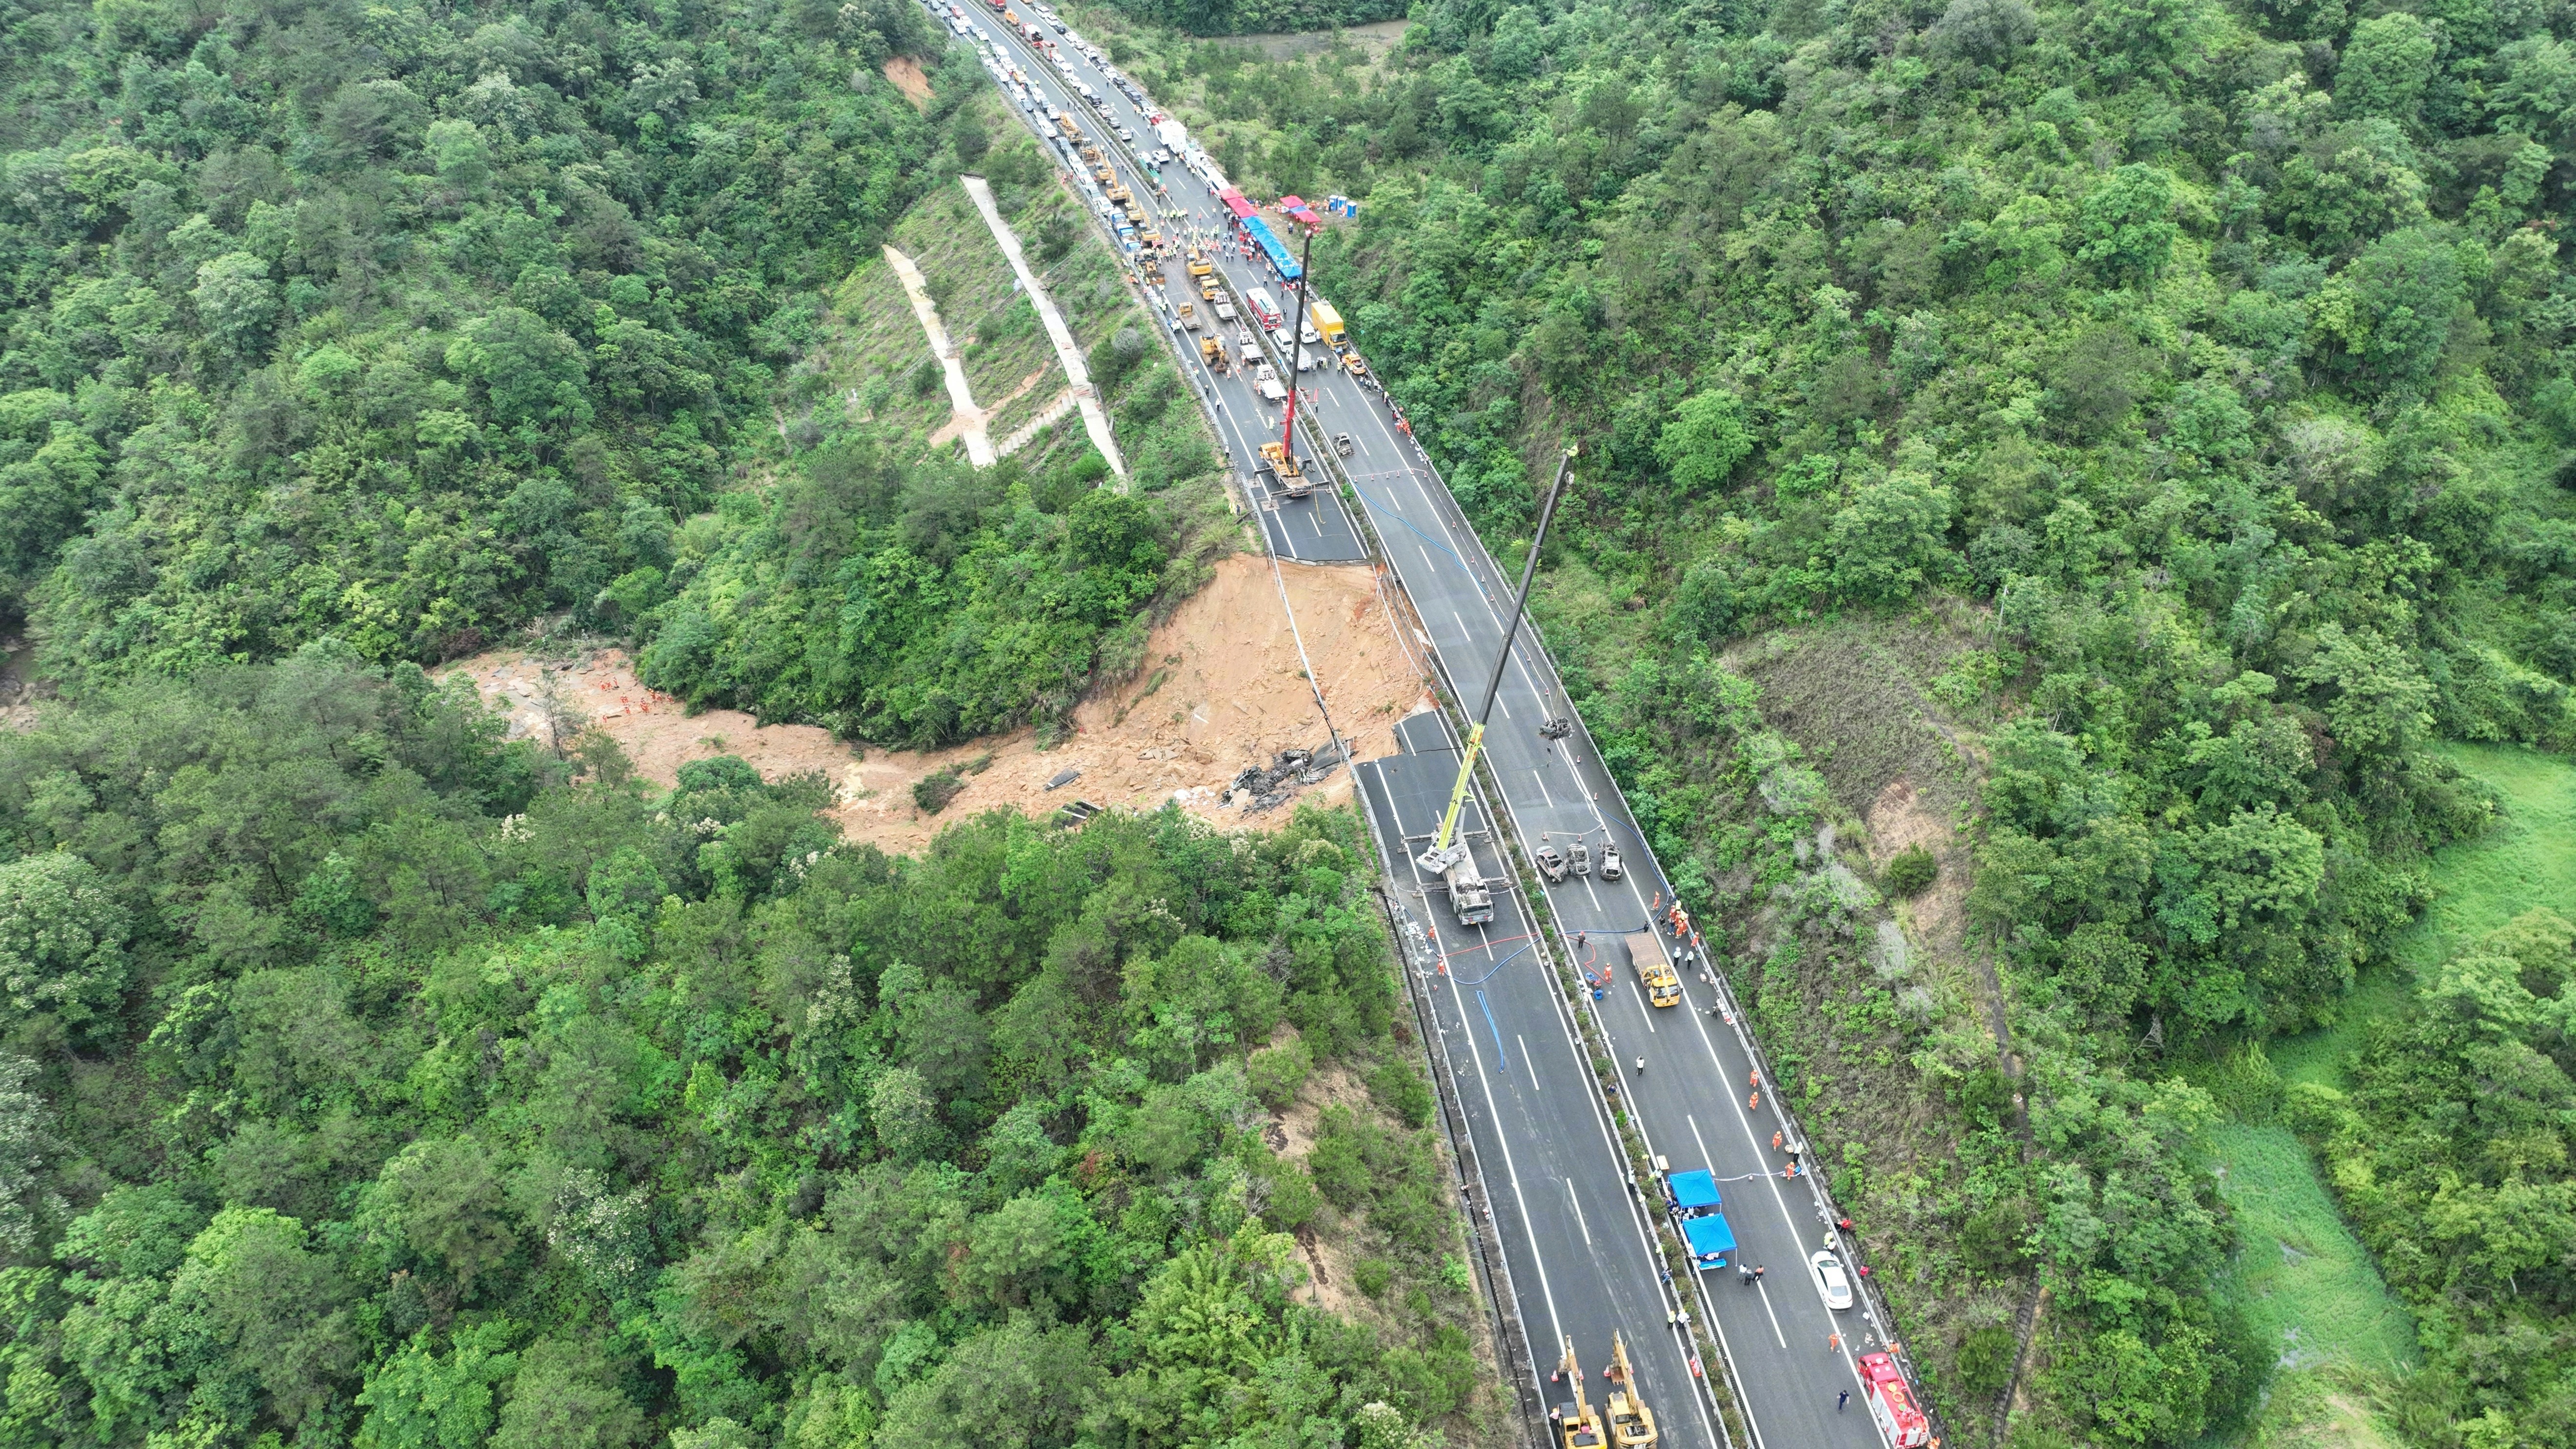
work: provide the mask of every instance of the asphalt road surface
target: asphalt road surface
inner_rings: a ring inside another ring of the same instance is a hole
[[[1704,1165],[1717,1177],[1743,1262],[1768,1268],[1762,1283],[1746,1288],[1729,1272],[1703,1276],[1684,1299],[1670,1298],[1631,1204],[1614,1146],[1558,991],[1527,944],[1528,926],[1514,894],[1499,894],[1493,922],[1458,928],[1437,885],[1417,882],[1403,841],[1433,831],[1455,771],[1455,744],[1433,717],[1416,717],[1397,734],[1356,742],[1396,752],[1361,769],[1392,880],[1447,959],[1436,987],[1444,1054],[1466,1108],[1545,1401],[1563,1396],[1544,1380],[1563,1333],[1572,1335],[1596,1397],[1611,1328],[1624,1334],[1668,1445],[1719,1445],[1721,1436],[1690,1386],[1686,1349],[1664,1314],[1680,1306],[1711,1322],[1733,1367],[1758,1449],[1863,1449],[1883,1441],[1865,1412],[1855,1359],[1883,1337],[1866,1307],[1829,1311],[1805,1267],[1830,1225],[1806,1179],[1786,1179],[1772,1134],[1799,1140],[1765,1083],[1755,1105],[1750,1043],[1694,960],[1681,962],[1685,1001],[1665,1010],[1649,1006],[1632,970],[1619,969],[1590,1009],[1612,1047],[1628,1103],[1651,1149],[1678,1170]],[[1501,794],[1496,821],[1529,854],[1544,842],[1618,846],[1627,869],[1617,883],[1586,874],[1547,887],[1561,947],[1594,972],[1619,963],[1594,937],[1639,932],[1674,895],[1578,719],[1567,739],[1544,739],[1541,724],[1573,713],[1543,648],[1526,623],[1507,666],[1485,741]],[[1298,375],[1312,402],[1299,408],[1324,437],[1350,434],[1349,481],[1456,697],[1477,700],[1498,655],[1511,588],[1380,393],[1334,366]],[[1072,117],[1154,212],[1164,234],[1224,240],[1228,221],[1208,186],[1176,162],[1163,170],[1164,191],[1113,128],[1123,125],[1152,146],[1148,117],[1069,43],[1059,51],[1106,102],[1107,118],[1083,102],[1051,62],[979,6],[968,17],[993,35],[995,56],[1023,72],[1043,102]],[[1257,498],[1272,546],[1284,557],[1314,561],[1365,556],[1356,527],[1331,489],[1304,500]],[[1256,440],[1276,435],[1282,420],[1239,377],[1208,373],[1184,331],[1181,350],[1223,422],[1218,430],[1240,476],[1255,478]],[[1234,297],[1258,286],[1289,302],[1277,279],[1229,244],[1208,248]],[[1490,838],[1475,846],[1488,875],[1513,877]],[[1197,298],[1176,261],[1165,302]],[[1284,380],[1287,358],[1260,340]],[[1842,1389],[1852,1389],[1853,1411],[1835,1410]]]

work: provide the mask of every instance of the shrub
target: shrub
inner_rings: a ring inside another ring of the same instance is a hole
[[[1391,1284],[1394,1270],[1392,1265],[1383,1259],[1373,1257],[1360,1260],[1354,1267],[1354,1281],[1360,1292],[1372,1299],[1380,1298]]]
[[[1939,873],[1938,860],[1929,849],[1918,845],[1898,853],[1886,867],[1886,879],[1889,886],[1896,894],[1907,897],[1919,895],[1937,880]]]
[[[1991,1396],[2002,1391],[2009,1381],[2016,1355],[2017,1344],[2012,1330],[2004,1325],[1991,1325],[1971,1330],[1964,1338],[1958,1356],[1958,1377],[1962,1391],[1973,1397]]]
[[[1409,1060],[1400,1057],[1386,1062],[1371,1072],[1368,1082],[1372,1094],[1379,1103],[1409,1126],[1417,1129],[1429,1125],[1435,1100],[1429,1084]]]
[[[1253,1053],[1246,1063],[1247,1080],[1254,1095],[1265,1106],[1275,1111],[1285,1107],[1295,1097],[1311,1070],[1311,1055],[1302,1038],[1293,1037],[1283,1043]]]
[[[917,782],[912,789],[913,797],[918,808],[926,814],[939,814],[965,787],[965,781],[954,767],[943,769]]]

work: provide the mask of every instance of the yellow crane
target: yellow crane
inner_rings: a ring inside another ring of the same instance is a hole
[[[1599,1449],[1606,1443],[1600,1421],[1585,1395],[1571,1337],[1564,1339],[1564,1352],[1560,1367],[1564,1378],[1572,1385],[1574,1396],[1571,1401],[1557,1406],[1553,1414],[1559,1437],[1558,1449]]]
[[[1614,1449],[1646,1449],[1657,1442],[1658,1432],[1653,1414],[1637,1395],[1632,1370],[1621,1338],[1614,1332],[1613,1366],[1606,1375],[1610,1381],[1606,1404]]]
[[[1539,552],[1578,449],[1571,442],[1565,447],[1558,471],[1543,504],[1505,634],[1482,703],[1471,724],[1459,772],[1434,842],[1415,862],[1425,873],[1445,878],[1462,923],[1471,923],[1463,901],[1478,901],[1482,914],[1475,919],[1490,919],[1491,912],[1466,843],[1456,839],[1456,825],[1490,716],[1525,608]]]

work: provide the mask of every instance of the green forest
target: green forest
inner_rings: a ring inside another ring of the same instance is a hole
[[[471,693],[322,640],[278,662],[123,683],[0,745],[0,1175],[1,1443],[688,1447],[1342,1442],[1402,1449],[1476,1393],[1454,1194],[1425,1133],[1431,1090],[1396,1040],[1397,991],[1354,815],[1308,814],[1267,836],[1223,836],[1167,810],[1063,832],[1003,811],[952,828],[918,860],[845,846],[814,812],[829,788],[815,777],[767,782],[732,756],[688,763],[673,790],[644,788],[596,734],[568,759],[508,741]],[[1393,1334],[1297,1303],[1298,1232],[1329,1211],[1362,1223]],[[1255,1127],[1324,1062],[1366,1067],[1372,1096],[1322,1113],[1310,1166],[1280,1161]]]
[[[1469,1336],[1480,1311],[1354,815],[1314,812],[1263,836],[1114,813],[1066,833],[1000,813],[958,823],[917,859],[840,841],[820,777],[769,779],[721,754],[650,785],[600,736],[540,747],[426,670],[538,627],[625,638],[659,688],[894,746],[1058,724],[1087,687],[1138,667],[1149,620],[1203,577],[1208,530],[1161,482],[1103,491],[1096,457],[979,473],[813,411],[835,288],[922,197],[1001,146],[983,77],[908,0],[460,5],[20,0],[0,49],[0,613],[54,698],[0,752],[0,1445],[853,1447],[865,1444],[1422,1446],[1494,1426]],[[1644,828],[1718,945],[1870,1241],[1904,1240],[1882,1279],[1956,1441],[2027,1448],[2391,1442],[2433,1449],[2554,1449],[2576,1440],[2576,911],[2519,910],[2408,963],[2391,944],[2444,888],[2440,858],[2514,812],[2443,746],[2576,747],[2576,294],[2557,237],[2576,191],[2576,10],[2524,0],[1881,0],[1539,5],[1417,0],[1401,43],[1273,60],[1224,36],[1390,19],[1386,3],[1125,3],[1076,17],[1256,194],[1344,192],[1363,206],[1316,243],[1318,274],[1497,556],[1517,562],[1561,440],[1584,449],[1532,606]],[[2323,1380],[2260,1332],[2214,1127],[2286,1124],[2414,1330],[2406,1365]],[[1958,856],[1833,882],[1816,843],[1864,813],[1859,705],[1894,701],[1959,781]],[[1989,985],[1865,965],[1871,921],[1949,893]],[[1363,1251],[1352,1313],[1308,1301],[1300,1231],[1326,1224]],[[1783,658],[1895,660],[1877,693],[1818,694]],[[2265,1053],[2339,1030],[2335,1080],[2284,1080]],[[1344,1081],[1294,1162],[1260,1124]],[[2324,1393],[2356,1415],[2343,1438],[2293,1414]],[[1113,339],[1093,370],[1160,377]]]

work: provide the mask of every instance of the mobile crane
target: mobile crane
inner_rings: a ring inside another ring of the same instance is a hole
[[[1290,454],[1284,442],[1265,442],[1260,445],[1260,453],[1264,460],[1263,470],[1271,474],[1287,497],[1294,499],[1306,498],[1313,493],[1313,480],[1304,470],[1299,459]]]
[[[1553,483],[1544,501],[1507,628],[1481,706],[1470,727],[1460,769],[1438,831],[1431,845],[1414,862],[1424,873],[1441,876],[1449,887],[1452,908],[1461,924],[1475,924],[1492,919],[1491,895],[1476,869],[1467,843],[1457,837],[1457,823],[1490,716],[1525,608],[1539,552],[1577,452],[1574,444],[1567,444]]]

